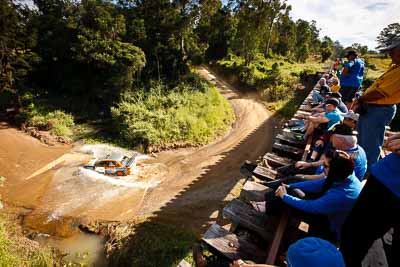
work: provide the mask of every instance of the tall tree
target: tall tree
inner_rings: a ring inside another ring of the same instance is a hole
[[[400,23],[393,23],[391,24],[390,24],[382,30],[379,34],[377,38],[378,46],[377,48],[383,47],[391,43],[393,39],[398,38],[400,38]]]
[[[332,39],[325,35],[322,41],[320,46],[321,58],[322,62],[324,62],[328,59],[330,58],[333,53],[333,43]]]
[[[310,44],[312,37],[312,33],[309,22],[299,19],[296,23],[296,50],[295,52],[296,60],[301,62],[305,62],[309,55],[310,49]]]

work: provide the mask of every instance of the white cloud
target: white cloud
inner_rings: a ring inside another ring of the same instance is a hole
[[[319,28],[321,28],[321,36],[327,35],[334,40],[339,40],[345,47],[357,42],[367,46],[373,50],[377,45],[375,40],[380,31],[390,23],[400,22],[400,1],[396,0],[383,0],[379,1],[363,0],[332,0],[328,1],[318,0],[289,0],[287,1],[292,7],[291,15],[295,20],[302,19],[310,21],[315,20]]]

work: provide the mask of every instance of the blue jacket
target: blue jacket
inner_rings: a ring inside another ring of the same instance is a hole
[[[340,238],[341,228],[347,216],[351,210],[362,188],[361,183],[353,173],[344,181],[340,183],[334,183],[332,187],[322,196],[315,200],[305,200],[285,194],[283,200],[285,203],[295,208],[308,213],[326,215],[330,222],[330,228],[336,235],[338,239]],[[317,193],[321,191],[326,179],[321,179],[302,182],[291,184],[290,187],[300,189],[306,193]]]
[[[364,69],[364,61],[358,58],[357,57],[354,61],[350,61],[345,64],[345,65],[349,70],[349,71],[348,75],[341,75],[340,79],[340,83],[341,87],[352,87],[359,88],[361,85],[363,81]]]
[[[356,147],[346,150],[346,152],[354,159],[355,169],[354,167],[354,172],[357,178],[361,181],[364,179],[364,176],[367,170],[367,159],[366,154],[364,150],[361,146],[357,145]]]
[[[400,199],[400,154],[395,153],[391,153],[373,165],[371,167],[371,173],[384,185]]]

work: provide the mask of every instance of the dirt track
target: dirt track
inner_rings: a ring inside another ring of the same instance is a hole
[[[65,146],[54,148],[46,147],[35,140],[13,129],[0,129],[0,174],[8,178],[6,185],[2,191],[6,202],[35,209],[29,221],[42,220],[48,221],[52,212],[62,210],[65,217],[88,217],[92,219],[115,220],[129,220],[138,215],[146,216],[152,214],[161,219],[186,223],[196,228],[218,217],[218,209],[240,178],[239,168],[242,162],[247,159],[254,160],[264,153],[270,148],[274,125],[271,115],[257,99],[256,95],[240,94],[222,81],[216,78],[204,68],[200,68],[200,75],[216,83],[221,92],[230,102],[235,112],[236,120],[229,133],[210,144],[201,148],[178,149],[159,153],[156,158],[147,162],[144,168],[148,173],[148,177],[141,175],[137,178],[139,182],[145,182],[156,177],[159,185],[149,188],[122,188],[102,181],[77,178],[74,171],[85,157],[68,152],[65,162],[54,169],[27,180],[30,175],[51,161],[57,159],[70,148]]]

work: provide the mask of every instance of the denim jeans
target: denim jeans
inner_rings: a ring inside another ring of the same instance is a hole
[[[313,104],[314,103],[319,103],[324,101],[324,98],[315,88],[312,93]]]
[[[380,150],[383,143],[384,142],[385,126],[389,125],[395,115],[396,111],[396,105],[379,106],[367,105],[366,104],[365,113],[360,116],[357,127],[358,129],[358,141],[360,146],[365,150],[367,158],[368,168],[374,163],[378,160],[380,154]]]

